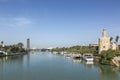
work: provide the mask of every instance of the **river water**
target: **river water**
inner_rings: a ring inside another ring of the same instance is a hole
[[[115,67],[105,65],[101,65],[97,63],[92,64],[88,64],[85,62],[81,60],[76,60],[69,58],[65,58],[64,56],[60,55],[53,54],[49,52],[43,52],[38,51],[34,52],[31,52],[27,55],[20,56],[8,57],[0,58],[0,80],[120,80],[120,69],[119,69]]]

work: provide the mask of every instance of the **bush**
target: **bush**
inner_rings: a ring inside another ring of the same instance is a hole
[[[115,56],[120,55],[119,52],[118,52],[114,50],[110,50],[112,49],[106,51],[102,51],[100,57],[101,57],[100,62],[100,63],[105,64],[111,64],[111,61]]]
[[[10,48],[5,51],[9,54],[11,54],[12,53],[11,48]]]

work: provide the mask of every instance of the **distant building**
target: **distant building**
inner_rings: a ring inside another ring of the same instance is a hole
[[[30,39],[27,39],[27,50],[31,49],[30,48]]]
[[[54,47],[50,47],[46,49],[51,50],[54,49],[52,48]]]
[[[110,41],[110,37],[107,36],[107,34],[106,29],[103,29],[102,36],[103,37],[100,37],[98,42],[99,44],[98,43],[99,47],[99,54],[103,51],[105,51],[109,49],[117,50],[116,49],[116,44],[115,43],[111,43]]]
[[[92,46],[97,47],[98,45],[98,43],[91,43],[93,44],[89,44],[89,46]]]

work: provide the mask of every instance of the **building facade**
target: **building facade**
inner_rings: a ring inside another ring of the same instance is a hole
[[[27,39],[27,50],[30,50],[30,39]]]
[[[105,51],[109,49],[117,50],[116,49],[116,44],[115,43],[111,43],[110,41],[110,37],[107,36],[107,32],[105,28],[104,30],[103,28],[102,37],[100,37],[98,42],[99,44],[98,43],[99,47],[99,52],[98,50],[99,54],[103,51]]]

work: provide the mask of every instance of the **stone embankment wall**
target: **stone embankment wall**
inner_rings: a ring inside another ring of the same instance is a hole
[[[112,60],[113,65],[118,66],[116,67],[120,67],[120,56],[116,56],[118,57],[114,57]]]

